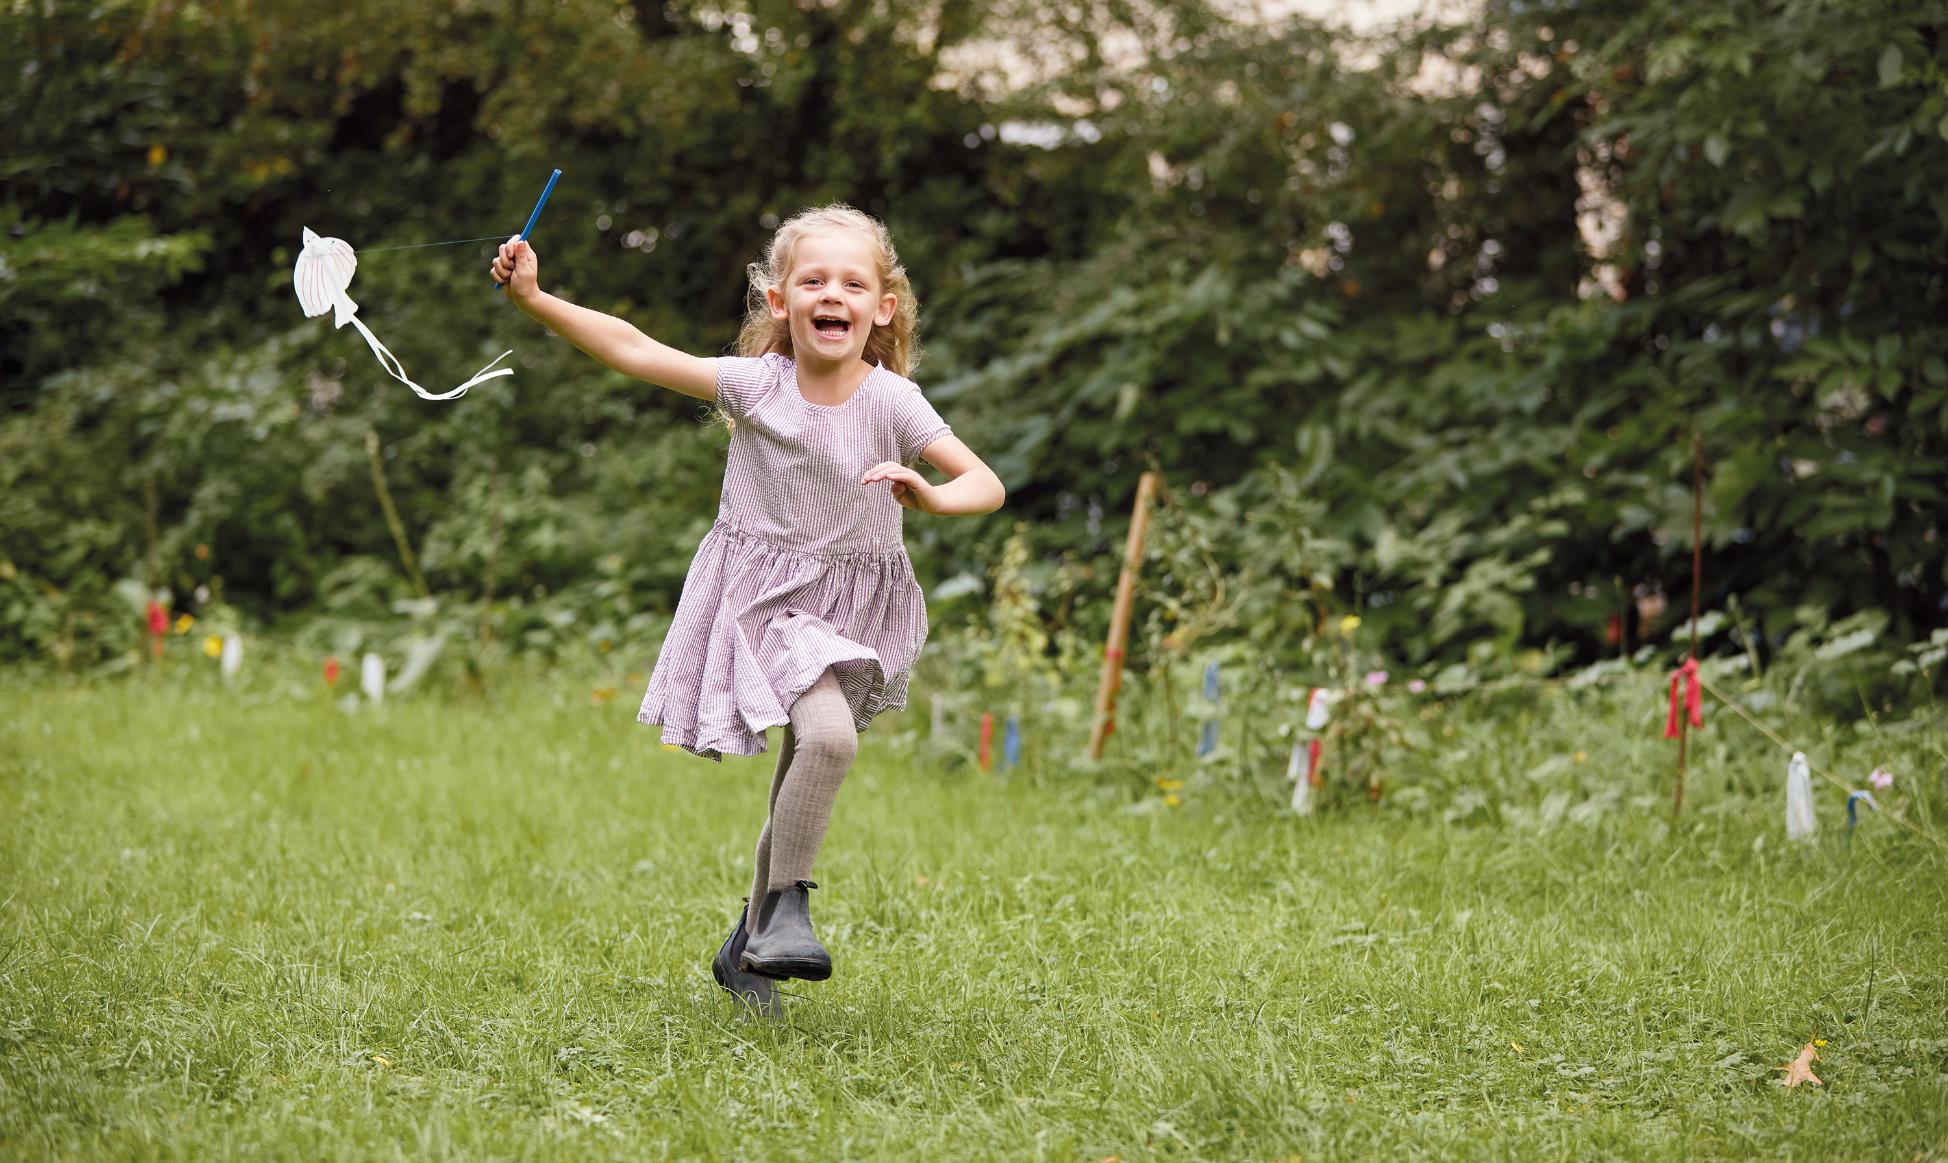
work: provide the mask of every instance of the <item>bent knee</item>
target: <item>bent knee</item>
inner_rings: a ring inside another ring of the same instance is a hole
[[[820,763],[834,763],[848,767],[856,755],[858,740],[857,733],[849,723],[824,726],[798,734],[794,744],[794,762],[804,760]]]

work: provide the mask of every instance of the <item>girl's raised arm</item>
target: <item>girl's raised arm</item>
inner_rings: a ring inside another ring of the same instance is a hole
[[[505,284],[505,292],[522,311],[611,369],[709,402],[716,399],[716,361],[682,352],[656,341],[625,320],[574,304],[540,290],[538,283],[538,261],[532,248],[524,239],[503,243],[491,268],[495,280]]]

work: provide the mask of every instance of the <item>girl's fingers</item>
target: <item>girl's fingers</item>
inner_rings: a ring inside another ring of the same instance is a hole
[[[860,484],[867,484],[878,480],[895,479],[911,481],[916,475],[904,466],[893,462],[883,462],[870,469],[862,478]]]

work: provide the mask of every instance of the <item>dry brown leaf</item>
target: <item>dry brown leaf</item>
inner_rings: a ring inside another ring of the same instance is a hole
[[[1822,1081],[1811,1072],[1811,1063],[1819,1058],[1815,1045],[1809,1041],[1790,1064],[1773,1068],[1785,1072],[1785,1077],[1781,1081],[1782,1085],[1788,1088],[1794,1088],[1807,1081],[1818,1086],[1823,1086]]]

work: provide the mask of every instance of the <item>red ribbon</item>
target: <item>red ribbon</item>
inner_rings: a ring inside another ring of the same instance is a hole
[[[1677,738],[1679,733],[1680,717],[1679,685],[1682,680],[1685,684],[1683,706],[1692,727],[1702,729],[1701,692],[1697,659],[1691,656],[1671,677],[1668,715],[1665,731],[1665,738]]]

